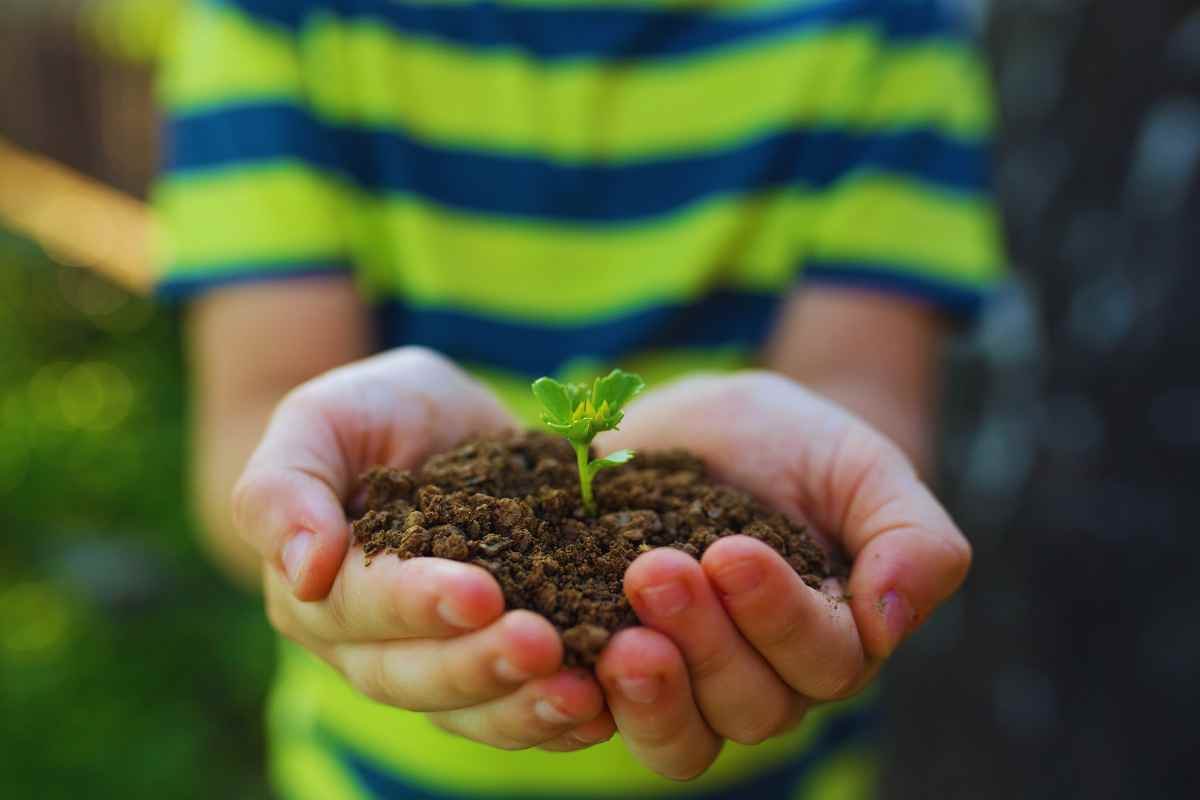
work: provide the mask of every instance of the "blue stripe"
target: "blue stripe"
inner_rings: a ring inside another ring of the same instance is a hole
[[[404,34],[480,50],[515,49],[543,62],[573,59],[619,60],[676,57],[703,53],[717,48],[743,45],[768,37],[794,34],[810,29],[849,23],[873,24],[889,40],[902,41],[959,34],[961,29],[936,0],[829,0],[819,3],[806,2],[735,14],[706,10],[594,5],[590,6],[533,7],[499,2],[437,3],[396,0],[226,0],[256,19],[299,32],[314,14],[331,15],[348,22],[375,21]]]
[[[258,262],[251,263],[214,265],[211,269],[189,268],[186,273],[173,275],[169,274],[153,288],[157,298],[170,302],[184,300],[216,288],[244,284],[303,278],[347,277],[353,274],[349,266],[323,260],[311,262],[289,262],[274,264]]]
[[[983,143],[952,139],[928,129],[908,129],[869,134],[823,129],[790,129],[714,151],[611,164],[557,162],[532,156],[501,154],[426,143],[395,131],[320,122],[298,107],[287,104],[239,106],[183,116],[170,123],[168,169],[176,174],[252,165],[257,162],[291,160],[347,178],[366,192],[412,195],[450,208],[511,216],[593,223],[629,221],[666,214],[713,197],[788,187],[820,190],[855,171],[874,170],[906,177],[947,190],[972,193],[982,191],[988,183],[988,152]]]
[[[573,358],[591,358],[610,363],[647,350],[663,348],[702,348],[728,346],[755,347],[764,342],[782,297],[777,294],[721,290],[690,303],[652,306],[581,325],[550,325],[491,317],[452,309],[409,306],[396,299],[377,307],[378,338],[382,349],[402,345],[421,345],[434,349],[459,362],[485,365],[532,377],[556,373]]]
[[[958,319],[969,321],[976,317],[993,294],[991,287],[976,288],[921,275],[911,268],[906,271],[902,265],[884,265],[861,263],[814,261],[805,264],[802,278],[808,282],[873,290],[907,296],[930,304]]]
[[[376,306],[377,342],[381,349],[404,345],[423,345],[459,361],[490,366],[533,377],[557,372],[569,361],[582,356],[609,363],[652,349],[740,347],[749,350],[759,347],[769,333],[784,295],[777,293],[725,290],[717,290],[691,303],[654,305],[579,325],[550,325],[490,316],[449,308],[416,306],[399,299],[387,299]],[[927,302],[955,318],[968,321],[977,315],[990,292],[902,272],[898,266],[820,262],[807,264],[802,275],[806,281],[896,293]],[[192,267],[184,277],[169,277],[156,288],[157,295],[167,300],[182,300],[216,288],[251,282],[348,275],[348,269],[329,262],[285,266],[268,264],[214,265],[210,271]]]
[[[672,800],[763,800],[792,797],[804,779],[842,748],[870,743],[877,724],[877,713],[872,707],[848,712],[829,721],[813,742],[803,753],[783,764],[722,789],[690,792],[670,792]],[[551,795],[534,789],[521,793],[495,793],[463,795],[407,780],[360,756],[326,730],[319,734],[369,795],[376,800],[545,800]],[[553,797],[564,800],[624,800],[632,795],[597,792],[564,795],[558,791]]]

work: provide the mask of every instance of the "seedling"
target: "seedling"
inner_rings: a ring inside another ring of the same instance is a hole
[[[600,470],[626,463],[634,457],[634,451],[626,449],[611,453],[607,457],[589,461],[591,442],[598,433],[616,429],[623,418],[622,408],[646,386],[639,375],[615,369],[605,377],[595,379],[590,389],[584,384],[561,383],[548,377],[539,378],[532,385],[532,391],[542,405],[542,421],[552,430],[565,436],[576,452],[582,500],[585,509],[591,516],[597,512],[592,490],[592,481]]]

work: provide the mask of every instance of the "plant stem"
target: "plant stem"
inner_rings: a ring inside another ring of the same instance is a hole
[[[588,464],[590,447],[588,443],[571,442],[576,452],[582,498],[585,511],[590,515],[595,516],[597,510],[592,491],[592,476]]]

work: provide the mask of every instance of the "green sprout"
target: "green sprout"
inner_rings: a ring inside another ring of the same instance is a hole
[[[592,481],[599,470],[627,463],[636,455],[632,450],[620,450],[600,459],[589,461],[591,442],[598,433],[616,429],[623,418],[622,408],[646,386],[639,375],[615,369],[606,376],[595,380],[590,389],[584,384],[561,383],[548,377],[540,378],[532,384],[532,391],[542,405],[542,421],[552,430],[565,436],[576,451],[582,500],[586,512],[593,515],[597,512],[592,490]]]

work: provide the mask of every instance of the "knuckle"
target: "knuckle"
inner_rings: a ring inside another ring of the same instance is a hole
[[[234,526],[243,537],[247,536],[249,527],[253,518],[253,510],[259,504],[258,499],[262,493],[262,481],[256,476],[249,472],[245,472],[237,481],[231,495],[231,515]]]
[[[693,683],[703,682],[724,672],[730,667],[736,655],[735,649],[728,647],[714,647],[689,660],[688,671]]]
[[[485,739],[486,743],[496,748],[504,751],[513,752],[529,749],[535,745],[535,743],[522,741],[501,735],[494,738]]]
[[[460,701],[471,701],[480,696],[486,690],[495,686],[495,681],[488,671],[482,667],[481,656],[474,655],[461,657],[448,664],[442,674],[442,693]]]
[[[505,713],[498,714],[492,722],[492,739],[497,743],[493,746],[512,751],[526,749],[548,741],[561,732],[536,719],[530,710],[526,710],[517,715]]]
[[[807,625],[803,615],[794,613],[775,614],[763,614],[758,616],[762,626],[758,636],[754,637],[763,649],[772,650],[784,650],[800,640],[806,632]]]
[[[410,708],[392,675],[388,663],[388,658],[384,652],[365,652],[356,658],[343,660],[341,671],[349,684],[357,691],[375,702],[410,710],[421,710]]]
[[[430,712],[425,715],[435,726],[450,734],[484,745],[509,752],[526,749],[530,746],[513,739],[497,731],[486,719],[482,720],[475,718],[469,711],[465,720],[461,712],[452,711],[448,712]]]
[[[369,677],[367,673],[357,670],[349,670],[344,673],[349,684],[360,694],[377,703],[386,703],[386,698],[381,686],[376,678]]]
[[[351,591],[346,580],[339,575],[334,582],[329,595],[324,605],[333,626],[336,631],[346,632],[350,630],[351,624],[350,616]]]
[[[789,682],[809,695],[822,700],[839,699],[852,693],[857,687],[865,666],[865,658],[860,645],[854,645],[838,640],[829,645],[814,666],[810,660],[804,676],[798,677],[791,669]],[[751,637],[762,653],[784,658],[784,663],[793,663],[802,643],[813,636],[804,614],[783,614],[773,619],[763,616],[764,626],[757,636]]]
[[[759,708],[749,710],[713,729],[722,737],[741,745],[757,745],[782,734],[793,728],[803,716],[807,708],[807,703],[803,696],[793,691],[786,696]]]
[[[532,746],[502,733],[486,720],[472,719],[464,720],[459,712],[430,712],[425,715],[433,725],[450,734],[498,749],[511,752],[526,749]]]
[[[669,766],[660,772],[663,776],[673,781],[684,782],[694,780],[705,772],[715,759],[715,755],[711,757],[693,758],[679,764]]]
[[[292,488],[287,476],[276,471],[250,468],[239,478],[230,496],[231,511],[230,515],[235,529],[243,539],[258,549],[262,547],[264,538],[269,538],[271,531],[259,529],[264,525],[268,527],[279,524],[278,508],[287,505],[283,502],[288,496]]]
[[[762,707],[745,709],[715,729],[720,736],[741,745],[757,745],[774,737],[784,730],[793,716],[793,702],[774,702]]]
[[[394,586],[388,588],[382,608],[385,623],[390,631],[395,635],[401,635],[409,629],[409,607],[410,597],[398,587]],[[431,600],[424,603],[426,607],[432,608],[437,600]]]
[[[438,353],[428,348],[417,346],[406,346],[398,350],[396,355],[398,363],[403,367],[418,372],[439,371],[445,370],[450,366],[450,362]]]
[[[641,746],[655,750],[669,747],[683,735],[685,728],[675,720],[656,720],[652,723],[640,727],[633,736]]]
[[[726,725],[716,730],[722,737],[741,745],[751,746],[760,744],[773,736],[777,729],[778,723],[772,719],[751,719],[747,718],[738,721],[732,725]]]
[[[534,715],[528,703],[519,710],[511,708],[497,711],[488,724],[492,734],[487,737],[494,747],[498,747],[502,750],[527,750],[552,739],[563,731],[558,728],[547,724]]]
[[[855,654],[845,656],[841,663],[833,665],[825,674],[815,687],[808,694],[813,698],[823,700],[832,700],[843,699],[855,693],[861,681],[865,665],[865,660],[860,649]]]
[[[343,672],[351,686],[369,699],[382,704],[404,707],[399,698],[387,667],[386,660],[382,655],[371,655]]]

